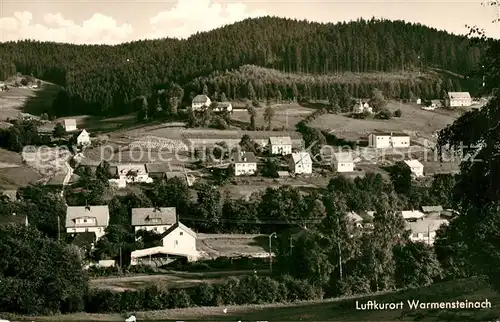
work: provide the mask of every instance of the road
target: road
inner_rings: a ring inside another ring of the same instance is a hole
[[[64,189],[66,185],[68,185],[69,182],[73,174],[73,170],[67,161],[66,163],[65,161],[65,165],[67,169],[67,173],[63,181],[63,188],[61,192],[61,197],[64,197]]]

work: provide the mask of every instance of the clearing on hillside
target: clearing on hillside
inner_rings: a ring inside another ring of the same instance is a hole
[[[406,104],[390,101],[386,107],[392,112],[398,109],[402,110],[402,116],[398,118],[395,117],[389,120],[367,119],[355,119],[342,115],[329,114],[321,116],[311,123],[312,126],[328,131],[337,136],[345,139],[354,141],[359,140],[365,140],[370,133],[377,130],[382,131],[404,131],[414,136],[417,134],[430,140],[435,136],[436,132],[444,128],[449,124],[453,123],[456,118],[460,116],[461,112],[439,109],[432,111],[421,110],[420,105]]]

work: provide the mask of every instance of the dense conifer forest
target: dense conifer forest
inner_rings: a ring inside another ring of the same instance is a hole
[[[420,25],[398,21],[376,20],[331,24],[325,24],[272,17],[265,17],[243,21],[208,32],[196,34],[185,40],[167,39],[138,41],[115,46],[93,45],[78,45],[30,41],[0,43],[0,78],[6,78],[15,71],[58,84],[66,90],[56,100],[55,106],[58,114],[73,113],[98,114],[125,113],[135,109],[133,102],[139,96],[149,96],[161,89],[167,89],[176,83],[184,89],[183,102],[188,102],[190,97],[206,88],[211,96],[224,94],[230,99],[245,99],[252,95],[257,99],[298,98],[328,99],[335,84],[356,97],[364,97],[374,87],[380,87],[390,96],[405,98],[411,93],[427,97],[439,95],[444,90],[458,90],[468,85],[459,77],[427,72],[436,68],[463,75],[471,75],[476,72],[481,57],[482,45],[471,46],[466,36],[457,36]],[[345,73],[356,74],[374,72],[389,74],[387,78],[342,77]]]

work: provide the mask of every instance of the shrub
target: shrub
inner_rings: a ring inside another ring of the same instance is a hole
[[[114,292],[107,290],[93,290],[88,293],[85,305],[86,312],[93,313],[104,313],[128,311],[137,311],[180,308],[184,308],[196,306],[213,306],[239,304],[257,304],[304,300],[322,299],[323,295],[321,287],[311,284],[304,280],[297,280],[290,277],[285,277],[278,281],[271,278],[254,275],[250,275],[240,278],[232,277],[222,284],[211,285],[205,283],[191,289],[174,289],[168,290],[160,285],[151,286],[139,291]]]
[[[394,117],[400,117],[402,116],[402,112],[399,108],[398,110],[394,111]]]

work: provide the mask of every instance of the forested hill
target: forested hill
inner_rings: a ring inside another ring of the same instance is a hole
[[[197,34],[185,40],[168,39],[140,41],[114,46],[87,45],[83,46],[31,41],[0,43],[1,71],[0,77],[10,75],[15,64],[16,70],[63,86],[72,99],[73,112],[100,113],[124,111],[138,95],[149,95],[153,88],[173,82],[184,86],[198,77],[206,76],[216,71],[224,71],[250,64],[289,73],[328,74],[346,72],[387,72],[417,70],[432,66],[462,74],[467,74],[475,70],[479,61],[481,49],[469,47],[467,39],[423,26],[397,21],[377,20],[332,24],[324,24],[271,17],[250,19],[208,32]]]

